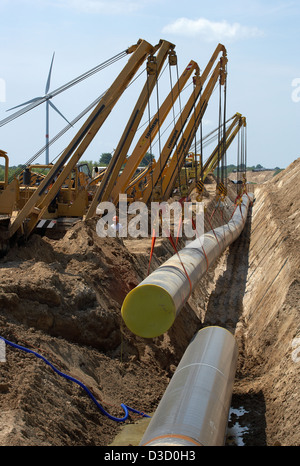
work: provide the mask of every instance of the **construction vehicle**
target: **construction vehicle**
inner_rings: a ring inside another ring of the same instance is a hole
[[[162,181],[162,195],[163,199],[170,197],[172,192],[175,181],[185,160],[185,156],[188,152],[192,144],[197,129],[203,117],[214,89],[214,87],[218,79],[220,80],[220,85],[224,85],[226,77],[226,60],[222,56],[214,71],[204,91],[201,96],[200,100],[195,109],[178,145],[178,148],[175,152],[170,162],[170,166],[166,175]],[[188,192],[188,186],[186,185],[181,186],[181,193],[182,197],[187,196]]]
[[[155,52],[159,49],[162,43],[155,47],[143,40],[139,40],[134,46],[130,47],[126,52],[132,55],[123,69],[113,83],[100,100],[86,121],[60,156],[41,183],[34,191],[22,208],[18,211],[10,212],[11,216],[9,224],[7,229],[1,231],[1,236],[2,242],[8,240],[17,233],[27,236],[31,233],[39,221],[46,213],[51,203],[56,197],[67,179],[71,180],[71,173],[81,157],[109,115],[137,71],[148,57],[153,57]],[[15,180],[8,186],[19,181]]]
[[[90,219],[95,213],[99,202],[103,202],[112,199],[112,192],[120,172],[121,168],[125,161],[131,144],[137,130],[145,109],[164,63],[167,57],[171,52],[174,57],[174,45],[165,41],[161,40],[156,58],[153,54],[149,56],[147,66],[147,79],[123,133],[116,149],[108,166],[100,185],[94,195],[85,218]]]
[[[178,187],[187,180],[189,188],[188,192],[191,193],[193,189],[197,189],[198,196],[199,201],[203,193],[205,180],[210,172],[214,172],[235,138],[239,132],[241,128],[246,127],[246,118],[239,113],[236,113],[229,121],[233,120],[226,130],[225,139],[218,143],[204,164],[201,164],[196,161],[194,153],[189,153],[184,162],[180,174],[180,179],[177,178],[174,184],[173,189]],[[222,197],[226,196],[227,190],[223,179],[218,182],[216,189],[218,195]],[[242,176],[244,181],[242,182],[246,182],[246,175],[244,171]],[[197,156],[201,159],[201,153]]]
[[[19,188],[19,183],[17,179],[14,179],[12,183],[9,183],[8,176],[9,162],[9,158],[6,152],[0,149],[0,157],[3,157],[5,160],[5,167],[4,180],[0,182],[0,220],[3,226],[8,224],[6,216],[11,216],[11,215],[16,204],[18,198]]]
[[[188,153],[196,131],[204,114],[216,83],[220,78],[220,84],[224,86],[226,78],[227,53],[225,47],[219,43],[202,75],[194,79],[194,89],[165,145],[162,151],[158,162],[155,167],[151,181],[145,190],[142,199],[145,204],[152,200],[166,199],[170,195],[177,176],[180,172],[181,166],[184,160],[184,156]],[[221,52],[222,55],[214,69],[204,91],[203,86],[211,71],[214,64]],[[153,187],[156,187],[156,198],[152,196]],[[175,152],[170,162],[169,159],[175,148]],[[197,97],[199,101],[196,106]],[[182,187],[182,190],[186,189],[186,187]]]
[[[67,212],[70,217],[74,216],[79,217],[83,216],[88,205],[87,188],[92,181],[89,166],[85,163],[78,165],[72,169],[71,174],[67,177],[58,194],[49,205],[47,211],[44,212],[44,218],[48,218],[61,217],[65,216]],[[0,199],[0,214],[8,214],[12,215],[13,212],[20,212],[35,192],[37,188],[43,181],[49,171],[53,168],[53,164],[42,165],[40,164],[26,166],[9,186],[6,181],[6,191]],[[36,169],[44,171],[46,173],[40,173],[35,171]]]
[[[180,175],[176,179],[174,186],[174,188],[179,188],[185,184],[189,185],[193,180],[198,179],[201,173],[201,164],[199,160],[201,160],[201,154],[196,154],[193,152],[189,152],[185,158],[185,161],[180,171]]]
[[[170,195],[178,172],[181,168],[192,142],[196,130],[202,119],[217,80],[224,86],[226,79],[227,52],[223,44],[218,44],[209,62],[201,76],[198,64],[191,60],[155,115],[149,120],[147,128],[139,139],[132,153],[128,158],[128,151],[139,126],[140,122],[165,61],[169,57],[169,66],[178,65],[173,43],[161,40],[155,47],[144,40],[140,40],[126,51],[131,56],[123,69],[110,87],[97,103],[93,111],[54,164],[46,167],[49,171],[35,178],[28,173],[34,166],[27,167],[19,179],[15,178],[9,183],[3,183],[0,201],[0,213],[9,217],[9,222],[3,221],[0,230],[1,242],[8,240],[17,234],[27,238],[42,220],[69,217],[80,217],[87,220],[95,215],[98,204],[111,199],[117,205],[119,193],[128,193],[129,202],[138,198],[147,203],[150,199],[159,200]],[[147,73],[146,82],[139,96],[119,142],[107,167],[93,177],[79,162],[83,154],[110,114],[119,99],[145,60]],[[166,118],[193,72],[193,91],[173,129],[157,161],[153,160],[149,165],[137,174],[137,170],[153,139],[159,133],[161,124]],[[222,55],[213,69],[219,54]],[[172,159],[171,154],[176,149]]]
[[[198,65],[195,61],[191,60],[176,83],[175,84],[159,109],[147,126],[144,132],[137,142],[136,146],[131,155],[127,160],[124,170],[118,179],[112,192],[112,196],[114,203],[117,203],[119,194],[125,192],[125,188],[127,188],[137,168],[145,155],[158,132],[160,127],[163,123],[190,77],[194,71],[196,76],[199,76],[200,71]],[[177,66],[177,60],[173,50],[169,55],[169,66]]]
[[[236,136],[242,128],[246,128],[246,118],[241,115],[240,113],[236,113],[232,118],[232,122],[226,131],[224,139],[221,144],[217,145],[211,155],[205,163],[201,172],[200,177],[204,181],[208,174],[216,169],[222,158],[229,148]],[[217,195],[222,198],[227,195],[227,190],[225,185],[224,187],[224,175],[221,180],[217,183],[216,191],[217,189]],[[243,184],[246,185],[246,174],[244,171],[243,176]],[[201,195],[201,190],[198,185],[198,191]]]
[[[6,152],[2,150],[0,150],[0,157],[4,158],[5,162],[4,167],[4,180],[2,181],[0,181],[0,189],[1,191],[7,187],[8,183],[8,174],[9,164],[9,160],[8,156]]]
[[[155,158],[153,161],[139,173],[134,177],[125,189],[125,193],[128,197],[128,202],[130,203],[136,200],[136,199],[140,199],[145,188],[151,180],[151,173],[156,164]]]
[[[52,167],[52,165],[41,165],[38,164],[34,165],[29,165],[24,168],[18,176],[18,178],[20,185],[30,186],[35,187],[33,186],[38,186],[43,180],[45,177],[45,173],[42,172],[46,171],[44,170]],[[35,169],[42,170],[41,172],[34,171]]]

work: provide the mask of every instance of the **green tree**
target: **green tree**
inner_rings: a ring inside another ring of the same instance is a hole
[[[140,164],[140,166],[146,166],[150,164],[152,158],[153,161],[154,157],[152,153],[147,152],[143,159],[142,160]]]
[[[100,155],[99,163],[103,165],[108,165],[112,157],[112,154],[110,153],[102,153],[101,157]]]

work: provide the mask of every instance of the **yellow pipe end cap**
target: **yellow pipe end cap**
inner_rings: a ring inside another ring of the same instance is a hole
[[[135,334],[144,338],[153,338],[163,334],[172,326],[176,316],[176,311],[174,303],[171,297],[167,291],[158,285],[146,284],[134,288],[126,297],[122,306],[121,313],[126,326]]]

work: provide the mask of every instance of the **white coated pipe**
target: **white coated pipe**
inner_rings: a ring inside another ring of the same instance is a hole
[[[224,328],[218,327],[206,327],[198,332],[187,348],[151,420],[141,441],[139,446],[223,446],[225,442],[227,425],[238,356],[238,348],[234,336]]]
[[[191,293],[199,281],[208,269],[231,243],[236,240],[242,231],[246,221],[248,208],[253,199],[253,194],[249,193],[242,196],[242,204],[236,208],[231,220],[226,224],[197,238],[173,256],[152,273],[127,295],[123,303],[121,311],[125,324],[132,332],[141,337],[151,338],[161,335],[170,328],[181,309],[187,301]]]

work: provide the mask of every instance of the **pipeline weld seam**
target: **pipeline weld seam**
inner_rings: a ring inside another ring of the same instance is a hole
[[[154,441],[164,439],[171,439],[169,438],[175,439],[184,440],[194,444],[198,446],[202,446],[202,444],[200,442],[193,438],[192,437],[178,434],[165,434],[167,435],[163,435],[155,437],[145,443],[146,444],[140,445],[142,446],[146,446],[153,442]]]
[[[225,376],[225,374],[216,367],[213,366],[209,364],[203,363],[192,363],[183,367],[178,370],[176,370],[173,376],[173,377],[184,369],[188,368],[189,367],[197,365],[200,366],[200,365],[209,367],[215,370],[220,373],[224,378]]]

